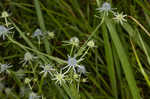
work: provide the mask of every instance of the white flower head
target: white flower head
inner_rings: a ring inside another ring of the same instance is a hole
[[[94,40],[90,40],[87,44],[87,46],[91,48],[95,47],[95,43]]]
[[[30,52],[26,52],[24,55],[24,57],[23,61],[20,62],[23,62],[23,66],[28,62],[32,61],[38,57],[33,56]]]
[[[6,18],[10,16],[7,11],[3,11],[1,15],[1,18]]]
[[[77,71],[77,72],[81,74],[85,74],[86,73],[86,69],[85,66],[82,65],[78,66]]]
[[[41,97],[36,94],[37,93],[32,92],[29,94],[29,98],[27,99],[39,99]]]
[[[128,21],[124,18],[128,15],[123,15],[123,12],[120,13],[116,12],[118,13],[114,14],[115,17],[113,19],[122,24],[124,24],[122,23]]]
[[[104,2],[102,5],[102,7],[95,9],[97,10],[101,13],[102,12],[104,12],[105,15],[106,13],[107,17],[109,12],[115,13],[112,11],[117,8],[111,8],[111,4],[107,2]]]
[[[0,62],[0,73],[7,71],[9,71],[7,70],[13,66],[9,64],[1,64]]]
[[[67,44],[64,45],[72,45],[78,47],[79,46],[79,42],[80,42],[78,38],[77,37],[73,37],[69,40],[71,41],[62,41]]]
[[[65,79],[65,74],[62,73],[62,70],[60,70],[60,73],[56,72],[57,73],[53,75],[56,77],[51,80],[56,80],[55,84],[57,84],[61,85],[66,82]]]
[[[0,26],[0,37],[4,38],[2,39],[5,40],[5,38],[9,33],[13,33],[9,31],[14,27],[10,28],[6,28],[5,26],[1,25]]]
[[[43,33],[42,32],[38,27],[33,34],[32,38],[33,37],[35,37],[40,38],[38,37],[43,36]]]
[[[75,73],[76,73],[76,67],[81,66],[77,64],[83,60],[82,58],[78,60],[76,59],[76,55],[73,57],[72,57],[68,55],[67,66],[66,65],[63,69],[69,68],[68,69],[65,73],[65,74],[70,71],[70,70],[72,67]]]
[[[53,75],[51,71],[55,71],[55,70],[50,64],[46,64],[41,66],[40,67],[44,69],[40,72],[41,73],[39,74],[44,73],[44,76],[45,78],[48,72],[52,77]]]

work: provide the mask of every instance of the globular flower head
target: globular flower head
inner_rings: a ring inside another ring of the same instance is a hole
[[[80,65],[77,64],[83,60],[82,58],[78,60],[76,59],[76,55],[73,57],[72,57],[68,55],[67,66],[66,65],[63,69],[69,68],[68,69],[65,73],[65,74],[70,71],[71,68],[71,66],[76,74],[76,69],[74,69]]]
[[[20,62],[24,62],[23,64],[24,66],[27,62],[32,61],[38,57],[33,56],[30,52],[26,52],[24,55],[24,57],[23,61]]]
[[[52,76],[53,76],[52,71],[56,71],[55,70],[50,64],[46,64],[39,67],[43,68],[44,69],[40,72],[41,73],[39,74],[44,73],[44,78],[47,74],[48,73]]]
[[[81,74],[85,74],[86,73],[86,69],[85,66],[82,65],[78,66],[77,71],[77,72]]]
[[[0,26],[0,37],[4,38],[2,39],[5,40],[5,38],[10,32],[11,34],[10,30],[13,28],[6,28],[5,26],[1,25]]]
[[[38,37],[43,36],[43,33],[42,32],[38,27],[33,34],[33,37],[37,37],[40,38]]]
[[[39,99],[41,97],[36,94],[37,93],[32,92],[29,94],[29,98],[27,99]]]
[[[12,67],[12,65],[8,64],[1,64],[0,62],[0,73],[7,71],[8,69]]]
[[[100,12],[104,12],[104,15],[105,13],[108,17],[108,12],[112,12],[113,14],[113,10],[116,8],[111,8],[111,4],[107,2],[104,2],[102,5],[102,7],[96,9]]]
[[[116,12],[118,13],[114,14],[115,17],[113,19],[122,24],[124,24],[122,23],[128,21],[124,18],[128,15],[123,15],[123,12],[121,13]]]
[[[68,56],[68,61],[67,61],[69,66],[76,66],[77,64],[77,60],[75,56],[73,57]]]
[[[59,74],[57,71],[56,74],[54,74],[55,77],[51,80],[55,80],[56,81],[55,84],[57,84],[61,85],[66,82],[65,79],[65,74],[62,73],[62,69]]]
[[[3,11],[1,15],[2,18],[6,18],[10,16],[7,11]]]
[[[87,46],[91,48],[95,47],[95,42],[92,40],[90,40],[87,44]]]
[[[79,44],[79,39],[77,37],[73,37],[70,39],[70,43],[75,46],[78,46]]]
[[[79,46],[79,42],[80,42],[78,38],[77,37],[73,37],[69,40],[71,41],[62,41],[67,44],[63,44],[66,45],[70,45],[78,47]]]

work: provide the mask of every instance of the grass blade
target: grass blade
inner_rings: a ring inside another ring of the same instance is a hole
[[[126,52],[125,52],[122,44],[118,35],[114,26],[115,25],[113,25],[111,20],[107,18],[107,20],[105,21],[109,30],[112,40],[116,48],[118,56],[119,56],[120,60],[122,65],[121,65],[125,74],[125,76],[129,86],[129,88],[133,97],[133,99],[141,99],[140,92],[139,94],[139,89],[137,88],[136,83],[132,70],[131,66],[128,60],[128,58]]]

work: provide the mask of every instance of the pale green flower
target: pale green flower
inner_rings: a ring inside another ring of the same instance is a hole
[[[87,44],[87,46],[91,48],[95,47],[95,42],[92,40],[90,40]]]
[[[1,15],[2,18],[6,18],[10,16],[7,11],[3,11]]]
[[[57,71],[55,75],[54,73],[54,77],[55,78],[51,79],[56,81],[55,84],[57,84],[61,85],[66,82],[65,79],[65,74],[62,73],[62,71],[61,69],[59,74]]]
[[[26,52],[24,55],[24,59],[20,62],[22,63],[23,61],[23,66],[27,64],[28,62],[32,61],[37,58],[38,57],[36,57],[29,52]]]
[[[119,23],[123,24],[123,22],[127,22],[128,21],[124,18],[128,15],[123,15],[123,12],[121,13],[116,12],[118,13],[114,14],[115,17],[113,19],[117,21]]]

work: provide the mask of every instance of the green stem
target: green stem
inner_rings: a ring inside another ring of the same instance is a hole
[[[47,57],[52,60],[58,62],[56,63],[65,64],[68,62],[57,57],[51,56],[47,54],[41,52],[37,50],[27,47],[23,45],[18,42],[17,42],[10,37],[8,35],[9,40],[13,43],[19,46],[25,50],[27,50],[27,49],[32,51],[36,53]],[[44,57],[39,57],[44,60],[45,64],[47,62],[42,58]]]
[[[81,56],[80,55],[81,52],[82,54],[84,47],[85,49],[86,45],[88,42],[95,34],[103,23],[105,18],[105,15],[103,15],[101,22],[100,22],[91,34],[86,41],[82,46],[77,53],[77,55]]]
[[[72,45],[71,52],[70,51],[70,55],[71,57],[74,47],[74,45]]]

